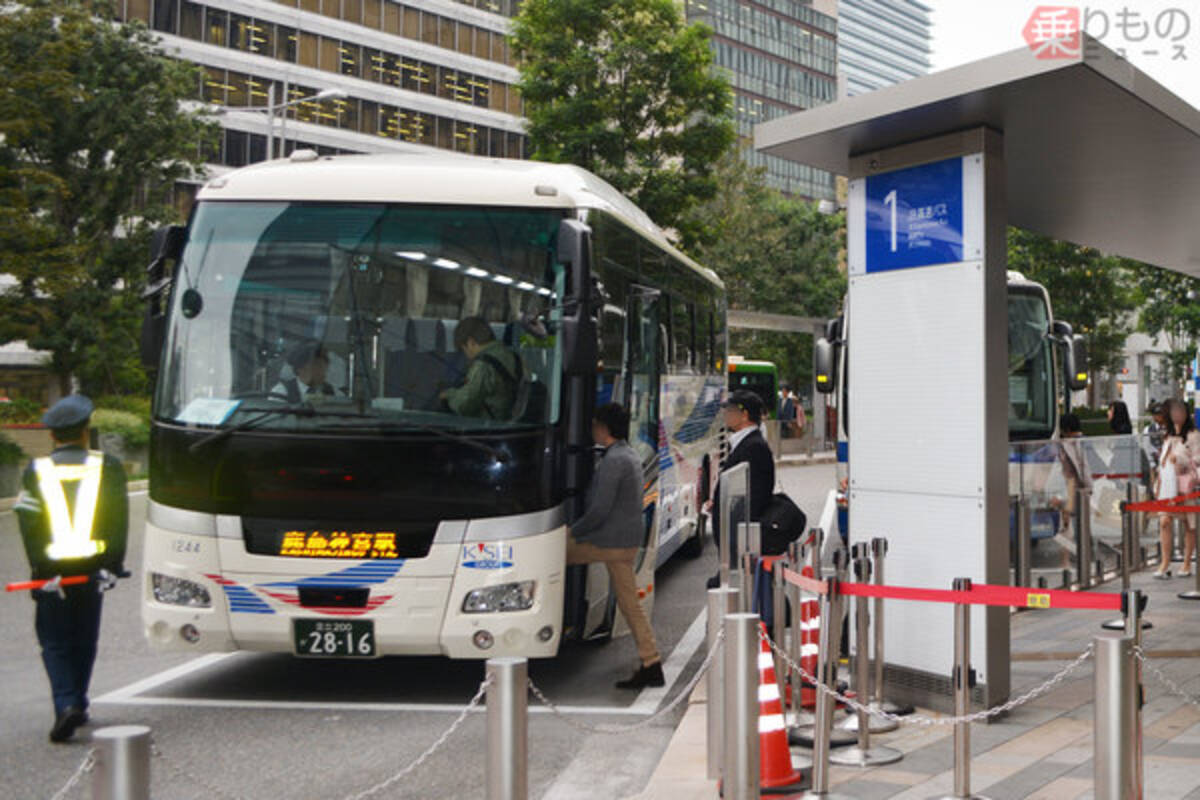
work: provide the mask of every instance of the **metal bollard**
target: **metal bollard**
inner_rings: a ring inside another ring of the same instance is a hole
[[[1143,798],[1142,741],[1140,668],[1134,651],[1134,638],[1113,633],[1103,633],[1095,636],[1093,640],[1095,661],[1094,778],[1094,800],[1119,800]]]
[[[528,795],[527,771],[528,767],[528,681],[527,658],[504,657],[489,659],[486,663],[486,674],[491,681],[486,694],[487,716],[487,800],[526,800]]]
[[[1093,567],[1090,505],[1091,491],[1085,487],[1076,490],[1075,524],[1077,573],[1077,582],[1081,590],[1089,588],[1093,585],[1092,574]]]
[[[1145,549],[1142,544],[1145,533],[1147,516],[1145,512],[1139,511],[1134,513],[1132,519],[1134,532],[1133,536],[1134,542],[1134,560],[1131,568],[1135,571],[1139,571],[1145,568],[1146,561]],[[1139,503],[1148,500],[1148,492],[1143,485],[1131,483],[1133,501]]]
[[[970,665],[970,619],[971,605],[964,603],[955,604],[955,663],[953,680],[955,693],[955,717],[963,717],[970,712],[970,693],[974,679],[974,672]],[[970,787],[970,727],[968,722],[957,722],[954,727],[954,794],[945,796],[938,800],[987,800],[983,796],[972,794]],[[957,577],[953,583],[953,591],[970,591],[972,584],[971,579]]]
[[[772,624],[770,628],[770,636],[777,646],[787,652],[787,614],[786,583],[783,578],[783,569],[792,564],[785,559],[776,559],[769,574],[772,602]],[[786,705],[787,695],[786,689],[788,672],[780,654],[773,653],[776,679],[782,706]]]
[[[1134,616],[1131,621],[1129,602],[1131,596],[1141,596],[1141,592],[1133,592],[1130,588],[1130,570],[1129,565],[1132,558],[1132,554],[1136,548],[1133,539],[1134,528],[1132,515],[1122,503],[1122,555],[1121,562],[1122,592],[1126,597],[1126,612],[1122,617],[1102,623],[1101,628],[1108,630],[1135,630],[1140,645],[1141,630],[1149,629],[1153,627],[1149,620],[1142,619],[1137,611]],[[1137,627],[1130,628],[1130,624]]]
[[[95,731],[92,738],[96,751],[92,793],[93,800],[150,800],[150,788],[151,728],[139,725],[126,725],[101,728]]]
[[[1031,586],[1032,574],[1032,505],[1029,497],[1022,495],[1017,500],[1016,516],[1017,524],[1016,540],[1017,544],[1016,575],[1016,585],[1026,587]]]
[[[830,757],[831,763],[846,766],[866,767],[894,763],[904,757],[900,751],[888,747],[871,745],[870,735],[873,731],[872,722],[873,718],[866,709],[860,708],[853,719],[858,737],[857,746],[845,748]],[[870,675],[869,599],[860,596],[855,598],[855,689],[860,703],[869,702],[871,696]],[[871,576],[870,545],[864,543],[854,546],[856,578],[863,583],[870,583]],[[896,724],[884,721],[889,730],[895,729]]]
[[[786,584],[786,594],[792,610],[788,654],[795,664],[802,664],[804,638],[806,633],[803,624],[803,614],[804,598],[799,587],[792,584]],[[804,685],[804,679],[796,672],[788,671],[787,682],[791,686],[792,694],[791,712],[788,718],[789,728],[811,728],[815,723],[815,716],[803,708],[802,701]],[[795,557],[793,563],[799,566],[803,561],[797,547],[793,547],[792,552]]]
[[[744,613],[752,613],[756,599],[756,581],[759,559],[757,554],[753,552],[745,552],[742,556],[742,561],[740,567],[740,579],[739,612]]]
[[[1177,559],[1181,561],[1184,547],[1184,533],[1181,516],[1177,514],[1171,514],[1172,536],[1172,547],[1165,563],[1169,564]]]
[[[758,683],[758,636],[759,616],[754,614],[730,614],[725,617],[724,667],[726,680],[724,688],[723,797],[729,800],[760,800],[759,780]]]
[[[722,696],[725,671],[725,658],[716,654],[708,668],[708,698],[705,702],[705,711],[708,718],[708,775],[709,779],[721,777],[721,736],[725,728],[721,714],[724,705]],[[738,590],[730,586],[723,586],[718,589],[708,589],[708,647],[710,651],[717,646],[717,638],[725,624],[725,616],[737,612]]]
[[[817,677],[819,684],[830,690],[836,690],[841,631],[840,621],[844,599],[837,586],[846,579],[847,552],[840,548],[834,555],[835,574],[830,581],[828,593],[820,598],[820,634]],[[802,800],[850,800],[845,796],[831,793],[829,789],[831,740],[833,732],[833,720],[836,704],[834,698],[826,691],[819,690],[816,699],[816,724],[814,730],[812,788],[801,796]]]

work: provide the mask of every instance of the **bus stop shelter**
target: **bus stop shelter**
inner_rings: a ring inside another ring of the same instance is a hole
[[[754,129],[757,150],[849,177],[847,337],[851,541],[886,535],[890,539],[889,583],[947,588],[953,576],[989,583],[1008,583],[1007,462],[1008,356],[1005,277],[1007,224],[1200,277],[1200,113],[1094,39],[1081,34],[1078,51],[1068,57],[1042,58],[1028,47],[761,124]],[[950,616],[916,603],[889,604],[886,637],[889,685],[897,697],[944,707],[953,642]],[[981,678],[975,699],[988,705],[1002,703],[1010,693],[1009,618],[1006,608],[973,611],[971,652]]]

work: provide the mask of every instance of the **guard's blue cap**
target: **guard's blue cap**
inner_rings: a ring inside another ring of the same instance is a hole
[[[42,422],[47,428],[54,430],[74,427],[82,424],[88,420],[94,409],[94,404],[88,397],[81,395],[69,395],[56,402],[42,417]]]

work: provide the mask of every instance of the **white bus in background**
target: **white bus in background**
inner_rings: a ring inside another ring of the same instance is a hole
[[[631,439],[645,466],[645,544],[638,568],[638,585],[652,602],[655,568],[679,549],[698,554],[704,539],[700,515],[717,461],[726,352],[724,289],[718,278],[677,251],[643,213],[600,179],[574,167],[441,154],[321,157],[302,150],[290,158],[234,171],[203,186],[188,226],[161,230],[155,239],[143,350],[159,366],[153,416],[142,613],[148,641],[171,649],[284,651],[306,656],[368,657],[391,654],[442,654],[452,657],[553,656],[564,639],[602,637],[614,631],[614,608],[603,567],[564,567],[567,524],[579,513],[594,462],[589,420],[597,403],[620,401],[633,412]],[[468,317],[482,317],[523,366],[511,413],[455,415],[441,400],[441,392],[462,382],[467,364],[453,342],[455,326]],[[317,381],[288,354],[320,352],[331,393],[286,397],[277,388],[295,378]]]
[[[1083,337],[1074,334],[1071,324],[1054,319],[1049,295],[1044,286],[1028,279],[1019,272],[1009,271],[1007,275],[1008,309],[1008,424],[1010,444],[1048,440],[1057,437],[1060,409],[1070,409],[1070,392],[1087,388],[1088,370]],[[837,425],[837,487],[830,492],[835,495],[838,511],[838,528],[844,542],[849,538],[849,507],[845,490],[849,475],[849,443],[851,422],[848,418],[849,390],[846,344],[851,334],[850,311],[847,307],[842,315],[827,322],[825,335],[816,344],[816,385],[819,391],[833,396]],[[1020,478],[1013,484],[1013,469],[1019,470],[1020,459],[1031,456],[1019,447],[1010,452],[1010,484],[1020,487]],[[1053,526],[1037,525],[1035,520],[1036,538],[1053,535]]]

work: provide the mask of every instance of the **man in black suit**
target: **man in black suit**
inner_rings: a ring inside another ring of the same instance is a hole
[[[728,433],[729,454],[721,465],[722,472],[743,463],[749,463],[750,521],[759,521],[771,501],[775,485],[775,467],[773,455],[759,428],[763,418],[763,403],[757,395],[747,390],[739,390],[732,393],[723,406],[724,420]],[[713,533],[719,549],[721,520],[719,486],[708,506],[711,515]],[[742,519],[744,514],[739,504],[734,506],[733,519]],[[719,573],[708,581],[709,589],[719,585]],[[736,553],[736,538],[732,538],[730,553]]]

